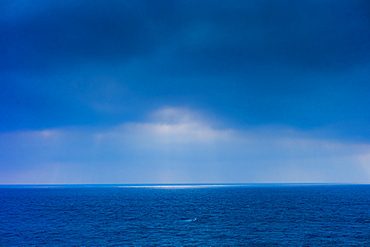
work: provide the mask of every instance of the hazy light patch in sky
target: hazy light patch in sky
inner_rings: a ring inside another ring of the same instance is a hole
[[[39,131],[18,132],[0,135],[1,143],[8,143],[0,146],[1,152],[5,154],[0,159],[1,164],[5,164],[0,177],[0,183],[162,183],[273,182],[370,182],[370,170],[368,165],[370,152],[370,144],[348,143],[315,137],[307,133],[276,127],[263,127],[247,130],[241,130],[216,127],[212,120],[197,112],[184,108],[167,107],[151,113],[146,122],[128,123],[117,126],[95,130],[69,129],[54,129]]]

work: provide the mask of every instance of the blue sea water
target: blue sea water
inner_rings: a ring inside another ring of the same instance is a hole
[[[298,184],[292,185],[199,186],[0,186],[0,246],[370,246],[370,185],[307,185]]]

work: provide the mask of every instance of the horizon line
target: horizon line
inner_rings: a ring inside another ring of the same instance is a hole
[[[1,187],[10,186],[10,187],[15,186],[64,186],[69,187],[67,186],[103,187],[151,187],[170,186],[174,187],[179,186],[200,186],[198,187],[205,186],[251,186],[256,185],[254,186],[282,185],[369,185],[369,183],[349,183],[341,182],[335,183],[331,182],[327,183],[323,182],[319,183],[320,182],[277,182],[279,183],[273,182],[257,182],[255,183],[124,183],[120,184],[112,183],[94,183],[90,184],[86,183],[49,183],[45,184],[33,183],[27,183],[21,184],[23,183],[11,184],[0,184]]]

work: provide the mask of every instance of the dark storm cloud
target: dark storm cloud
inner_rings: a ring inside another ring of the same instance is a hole
[[[109,62],[119,60],[149,52],[158,45],[161,37],[166,36],[166,27],[160,31],[161,22],[160,17],[156,19],[157,11],[163,11],[159,7],[151,12],[148,5],[140,1],[80,1],[76,2],[66,1],[56,1],[52,3],[40,2],[33,7],[38,9],[29,13],[17,12],[21,2],[12,1],[7,5],[3,3],[10,13],[8,19],[3,18],[1,28],[1,50],[4,55],[2,59],[2,68],[8,69],[13,67],[23,69],[29,69],[35,67],[42,70],[50,65],[57,65],[61,63],[75,63],[87,59],[92,59]],[[151,16],[157,23],[151,23]],[[160,38],[158,33],[162,34]]]
[[[370,27],[367,3],[357,1],[341,1],[340,3],[332,1],[299,1],[248,1],[244,3],[231,4],[225,2],[212,6],[213,0],[207,3],[213,11],[203,11],[208,8],[199,8],[197,21],[192,32],[196,32],[198,27],[198,37],[194,37],[194,43],[184,41],[184,55],[188,53],[191,61],[198,61],[205,66],[212,64],[218,68],[247,68],[254,64],[272,65],[287,64],[293,67],[300,66],[327,69],[340,69],[355,65],[359,63],[368,62],[370,35],[368,31]]]
[[[19,68],[39,67],[43,68],[51,64],[68,63],[89,59],[111,62],[149,54],[164,46],[173,48],[169,57],[178,60],[179,67],[186,65],[208,73],[213,73],[217,70],[239,70],[253,68],[255,64],[271,65],[280,64],[336,69],[344,68],[367,61],[369,55],[370,27],[367,3],[362,1],[342,1],[338,3],[333,1],[306,1],[302,2],[290,1],[201,1],[112,1],[55,1],[51,3],[40,1],[33,4],[34,11],[20,11],[22,2],[8,1],[2,4],[3,12],[9,15],[2,18],[1,31],[2,68],[21,67]]]

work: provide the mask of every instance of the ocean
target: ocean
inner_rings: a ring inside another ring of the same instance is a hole
[[[370,246],[370,185],[261,184],[248,185],[210,185],[122,186],[118,185],[102,186],[98,185],[72,186],[0,186],[0,246]]]

